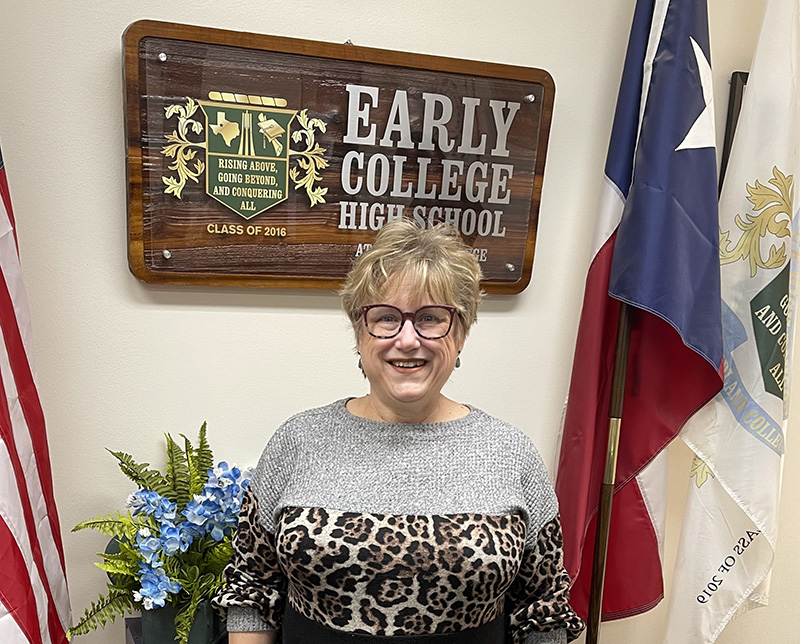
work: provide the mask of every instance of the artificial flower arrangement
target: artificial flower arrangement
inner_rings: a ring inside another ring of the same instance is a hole
[[[119,512],[80,523],[72,531],[90,528],[112,537],[112,543],[96,565],[109,574],[108,593],[91,604],[80,621],[70,629],[69,636],[84,634],[135,610],[151,610],[169,605],[176,608],[176,642],[186,644],[195,614],[201,602],[211,598],[223,584],[223,571],[232,554],[232,536],[236,529],[243,494],[249,483],[249,474],[223,461],[214,467],[213,455],[206,439],[206,423],[200,429],[197,448],[183,434],[183,448],[166,433],[167,462],[163,473],[149,468],[149,463],[137,464],[129,454],[107,450],[117,459],[121,471],[141,488],[128,497],[126,505],[130,509],[124,514]]]

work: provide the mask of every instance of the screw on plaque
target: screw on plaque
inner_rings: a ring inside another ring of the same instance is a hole
[[[511,263],[507,263],[505,266],[508,271],[511,272],[515,272],[516,268],[516,266],[515,265]]]
[[[159,61],[164,62],[167,60],[167,56],[166,53],[162,52],[158,54],[158,57]]]
[[[172,255],[170,251],[166,249],[162,250],[162,256],[166,259],[170,259]]]
[[[533,94],[529,94],[524,97],[525,102],[529,103],[533,103],[535,100],[535,95]]]

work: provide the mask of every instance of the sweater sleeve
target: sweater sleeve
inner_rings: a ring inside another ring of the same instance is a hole
[[[506,596],[506,611],[509,617],[513,644],[560,644],[576,639],[584,628],[583,621],[577,616],[569,605],[569,578],[563,566],[563,556],[560,520],[556,517],[542,527],[533,546],[525,549],[521,567]]]
[[[274,543],[274,535],[267,532],[261,521],[257,498],[252,489],[248,489],[243,498],[238,527],[233,542],[233,555],[224,572],[226,586],[211,600],[214,606],[227,612],[227,629],[232,632],[247,631],[279,630],[286,590],[286,580],[278,564]]]
[[[521,494],[527,514],[528,532],[520,570],[506,595],[505,609],[508,619],[512,644],[563,644],[577,638],[584,628],[584,623],[569,605],[570,580],[563,564],[563,542],[556,495],[543,461],[533,444],[526,440],[521,452],[520,475]]]
[[[287,580],[279,564],[275,546],[276,511],[293,469],[294,449],[285,423],[272,437],[263,452],[242,502],[238,526],[233,541],[233,555],[224,572],[225,586],[212,598],[212,605],[226,613],[228,632],[280,630],[287,589]]]

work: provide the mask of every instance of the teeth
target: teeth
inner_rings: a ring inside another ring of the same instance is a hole
[[[422,366],[426,363],[423,361],[390,361],[395,366],[406,368],[410,368]]]

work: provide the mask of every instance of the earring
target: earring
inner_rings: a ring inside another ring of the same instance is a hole
[[[357,352],[359,356],[358,363],[358,369],[363,372],[363,368],[361,358],[360,356],[360,352]]]
[[[455,368],[459,368],[461,365],[460,355],[458,355],[455,364]]]

